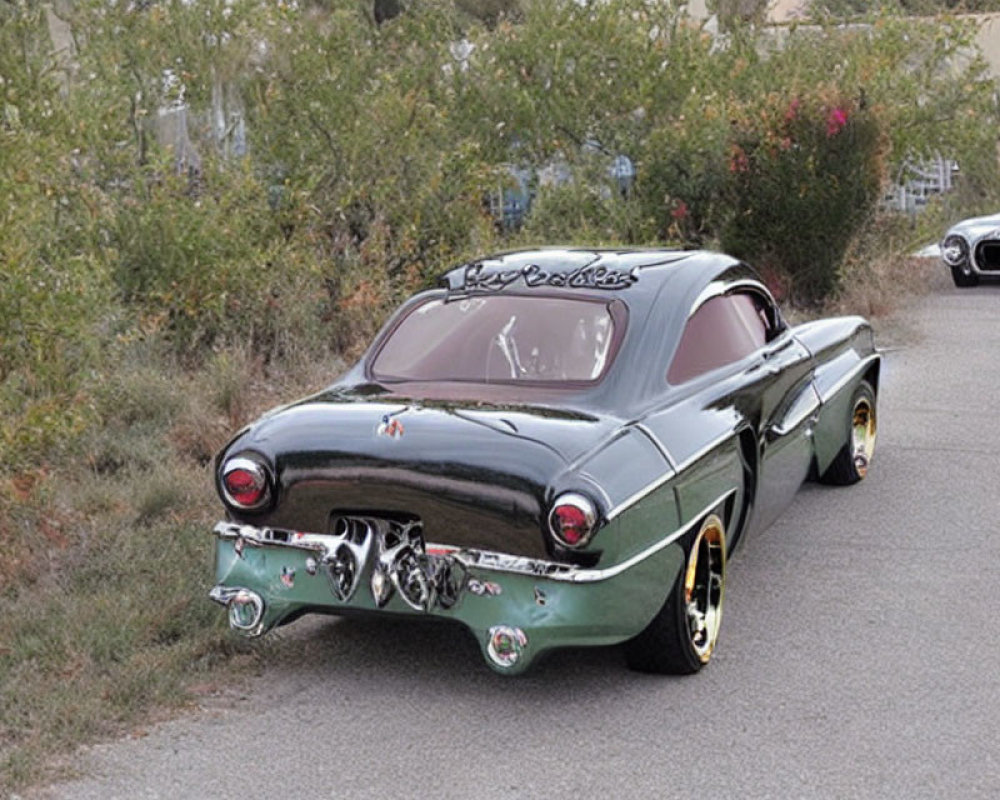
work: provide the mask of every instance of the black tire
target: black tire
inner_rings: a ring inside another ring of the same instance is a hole
[[[964,288],[976,286],[979,282],[979,276],[973,272],[967,264],[960,266],[951,266],[951,272],[953,281],[956,287]]]
[[[849,415],[845,422],[845,442],[832,463],[820,477],[820,482],[832,485],[851,485],[860,481],[867,475],[869,465],[873,455],[877,429],[877,414],[876,395],[869,381],[862,380],[856,388],[852,396]]]
[[[726,549],[725,526],[717,514],[709,514],[695,531],[688,535],[685,545],[685,561],[662,608],[644,630],[626,644],[626,657],[629,668],[642,672],[683,675],[696,673],[708,662],[716,645],[721,621],[725,582]]]

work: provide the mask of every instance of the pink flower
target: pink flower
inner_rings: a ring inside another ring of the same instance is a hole
[[[827,119],[827,136],[830,137],[837,135],[847,124],[848,116],[847,111],[839,107],[836,107],[830,110]]]
[[[791,101],[785,115],[785,121],[789,123],[793,121],[797,118],[800,105],[800,99],[796,98]]]

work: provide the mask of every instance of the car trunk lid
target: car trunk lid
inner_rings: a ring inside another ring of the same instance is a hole
[[[573,462],[608,438],[618,425],[614,419],[546,408],[458,404],[346,400],[330,392],[277,411],[259,422],[229,446],[228,454],[251,449],[267,457],[276,468],[278,501],[262,522],[277,527],[327,533],[342,515],[366,515],[419,521],[427,541],[534,557],[552,557],[553,552],[542,532],[551,487]]]

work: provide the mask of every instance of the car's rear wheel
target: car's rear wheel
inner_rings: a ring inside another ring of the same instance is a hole
[[[973,272],[971,267],[967,262],[960,265],[951,267],[951,273],[955,286],[962,288],[970,287],[978,285],[979,281],[978,275]]]
[[[870,383],[863,379],[858,385],[852,397],[850,417],[847,422],[846,441],[834,460],[820,478],[821,482],[836,485],[850,485],[856,483],[866,477],[874,451],[877,429],[877,417],[875,393]]]
[[[709,514],[685,543],[685,562],[662,608],[646,628],[626,644],[626,656],[629,667],[639,671],[663,674],[691,674],[698,671],[709,661],[717,642],[721,622],[726,568],[726,541],[725,526],[717,514]]]

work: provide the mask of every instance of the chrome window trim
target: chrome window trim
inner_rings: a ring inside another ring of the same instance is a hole
[[[716,297],[728,295],[749,289],[760,293],[775,309],[777,305],[772,294],[763,283],[747,278],[742,278],[730,282],[714,281],[708,284],[697,297],[692,305],[687,317],[688,320],[707,302]]]

